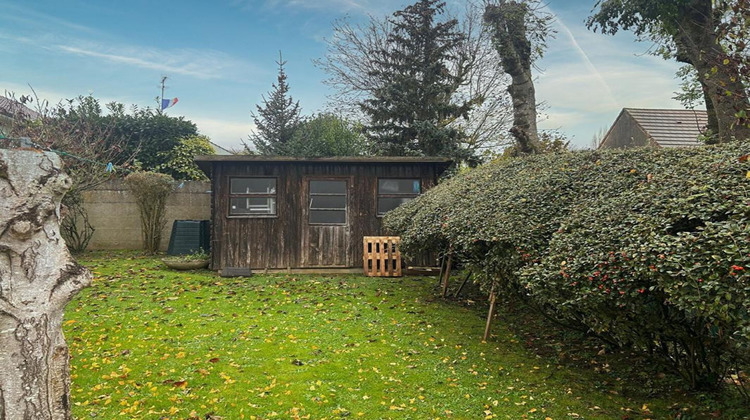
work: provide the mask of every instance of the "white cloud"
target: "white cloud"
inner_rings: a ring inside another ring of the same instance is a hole
[[[265,73],[260,68],[247,61],[221,51],[209,49],[174,48],[170,49],[130,44],[111,39],[109,34],[84,26],[15,5],[16,16],[0,16],[0,22],[7,20],[14,23],[11,27],[20,25],[21,30],[11,31],[0,29],[0,44],[0,51],[17,51],[23,48],[64,54],[70,56],[82,57],[132,67],[188,76],[203,80],[215,80],[220,79],[238,82],[246,81],[249,77]]]
[[[21,25],[27,28],[34,28],[37,30],[48,31],[52,27],[57,27],[79,32],[83,32],[95,35],[101,35],[100,32],[90,27],[74,23],[48,14],[40,13],[19,4],[14,4],[4,3],[2,6],[4,13],[0,16],[0,20],[10,21]]]
[[[247,76],[247,71],[252,71],[249,65],[233,58],[227,54],[218,51],[185,49],[171,50],[161,50],[153,48],[126,46],[109,47],[95,46],[57,45],[57,49],[70,54],[91,57],[115,63],[124,64],[130,66],[195,77],[201,79],[230,79],[243,75]]]

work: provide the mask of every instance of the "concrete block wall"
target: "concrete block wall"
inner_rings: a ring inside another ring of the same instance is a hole
[[[143,249],[140,222],[140,217],[138,208],[124,183],[120,180],[105,183],[94,190],[85,192],[84,197],[84,204],[89,216],[89,221],[95,230],[93,237],[87,250],[139,249]],[[209,182],[193,181],[178,182],[174,192],[169,198],[167,204],[167,222],[163,234],[160,248],[165,251],[168,247],[172,224],[174,220],[210,220],[210,186]]]

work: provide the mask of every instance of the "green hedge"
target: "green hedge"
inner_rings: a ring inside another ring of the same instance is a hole
[[[734,145],[674,150],[641,150],[551,154],[491,163],[450,179],[415,200],[386,215],[385,229],[402,237],[402,248],[407,254],[427,249],[443,253],[450,249],[479,276],[482,285],[486,290],[493,286],[519,294],[537,308],[560,321],[595,334],[610,343],[642,350],[666,359],[693,387],[714,387],[737,363],[746,363],[750,349],[750,253],[750,163],[739,158],[750,151],[750,146]]]

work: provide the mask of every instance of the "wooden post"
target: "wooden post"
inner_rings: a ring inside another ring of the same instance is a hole
[[[447,295],[450,273],[451,273],[452,257],[452,250],[451,248],[451,253],[448,254],[446,265],[446,269],[444,273],[443,282],[443,287],[442,296],[444,299]]]
[[[454,297],[458,298],[462,290],[465,286],[472,274],[472,273],[473,272],[469,271],[463,282],[459,288],[456,292],[454,296]]]
[[[437,278],[437,282],[436,287],[440,285],[442,282],[442,280],[445,268],[446,256],[444,255],[440,257],[440,269],[439,274]]]
[[[496,300],[495,285],[493,281],[493,285],[491,290],[489,300],[490,298],[490,305],[486,322],[486,326],[484,334],[483,341],[487,341],[490,335],[492,319],[494,317]]]

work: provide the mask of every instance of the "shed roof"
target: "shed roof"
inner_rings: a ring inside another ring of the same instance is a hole
[[[295,163],[317,163],[366,164],[437,164],[447,167],[452,161],[451,159],[442,157],[404,157],[400,156],[396,157],[387,156],[345,157],[327,157],[313,158],[282,156],[238,155],[211,155],[207,156],[198,156],[194,159],[200,169],[210,175],[212,165],[216,163],[276,163],[280,164]]]
[[[703,110],[667,109],[624,108],[621,114],[628,113],[643,130],[649,138],[659,146],[668,148],[675,147],[694,147],[702,144],[698,139],[700,135],[704,133],[708,121],[707,112]]]

